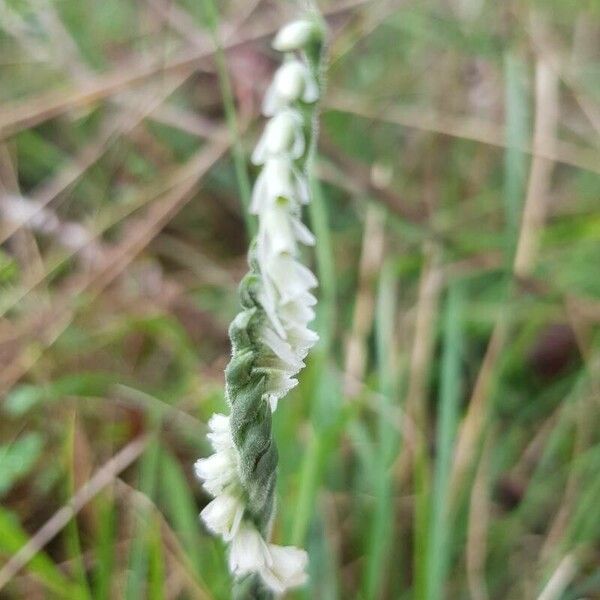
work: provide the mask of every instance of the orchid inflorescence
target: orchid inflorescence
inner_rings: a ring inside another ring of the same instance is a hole
[[[197,461],[195,469],[206,491],[215,498],[200,513],[206,527],[229,543],[229,567],[244,597],[269,597],[306,582],[308,557],[304,550],[268,543],[274,510],[277,452],[271,429],[271,415],[278,403],[298,382],[296,375],[305,366],[304,359],[319,337],[307,327],[314,316],[315,296],[310,292],[318,283],[312,272],[299,261],[299,245],[314,245],[314,237],[302,222],[302,206],[308,203],[310,194],[306,174],[315,133],[315,103],[319,96],[319,65],[323,35],[322,25],[314,19],[302,19],[284,26],[274,39],[273,47],[286,55],[264,97],[263,112],[270,119],[252,155],[252,162],[261,167],[252,195],[250,212],[258,217],[258,231],[249,251],[249,272],[240,283],[240,301],[243,309],[231,323],[232,358],[225,371],[226,395],[231,415],[215,414],[210,420],[208,437],[215,452],[211,456]]]

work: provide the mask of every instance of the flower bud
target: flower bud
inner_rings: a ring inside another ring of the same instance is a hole
[[[281,52],[289,52],[303,49],[312,40],[319,36],[319,29],[315,22],[308,20],[297,20],[286,25],[280,29],[272,44],[274,49]]]

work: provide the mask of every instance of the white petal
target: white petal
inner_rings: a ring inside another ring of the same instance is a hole
[[[259,140],[251,156],[251,162],[255,165],[260,165],[264,163],[267,157],[267,146],[266,141],[264,133]]]
[[[255,164],[263,164],[269,156],[274,156],[285,154],[290,156],[296,159],[300,157],[304,151],[304,137],[302,129],[302,118],[297,111],[286,109],[278,111],[266,125],[265,130],[258,143],[252,155],[251,161]]]
[[[317,101],[319,97],[319,90],[318,86],[316,82],[310,73],[307,73],[305,80],[305,84],[304,89],[302,96],[302,100],[307,103],[312,103]]]
[[[268,546],[254,525],[243,520],[238,529],[231,542],[229,557],[229,566],[230,570],[234,575],[239,576],[254,572],[259,572],[264,568],[270,566],[271,562]]]
[[[281,594],[287,590],[304,584],[307,579],[306,569],[308,564],[308,556],[305,551],[292,546],[285,547],[269,544],[268,548],[271,559],[271,564],[264,566],[261,570],[261,576],[267,585],[277,594]]]
[[[209,420],[208,424],[211,430],[216,433],[222,433],[230,431],[230,420],[229,416],[219,413],[214,413]]]
[[[262,235],[264,235],[266,245],[265,250],[270,254],[277,254],[286,253],[295,254],[296,250],[296,238],[293,233],[292,224],[290,216],[285,203],[280,200],[276,200],[269,209],[264,211],[260,226]]]
[[[288,343],[277,335],[274,331],[267,327],[264,327],[262,333],[262,339],[278,358],[279,358],[293,369],[299,369],[305,365],[297,357]]]
[[[231,539],[236,534],[243,516],[245,507],[243,503],[239,497],[229,494],[220,494],[205,507],[200,514],[208,529],[214,533],[222,536],[227,541]]]
[[[317,27],[314,22],[307,20],[298,20],[287,24],[279,30],[272,43],[273,48],[281,52],[289,52],[304,48],[309,41],[319,33]]]
[[[315,244],[315,238],[311,231],[297,218],[292,218],[292,226],[296,239],[302,243],[311,246]]]
[[[263,289],[259,294],[258,299],[264,309],[271,324],[277,333],[281,338],[285,339],[286,335],[285,330],[277,313],[277,309],[275,299],[275,290],[271,282],[267,280],[263,280]]]
[[[295,193],[292,177],[293,173],[290,159],[286,157],[274,157],[267,160],[262,173],[267,186],[267,199],[274,200],[280,197],[291,199],[294,197]]]
[[[281,398],[285,395],[298,384],[298,380],[292,376],[296,373],[290,370],[273,368],[265,369],[264,370],[268,375],[267,390],[269,394],[274,396],[277,398]]]
[[[197,460],[194,466],[195,472],[197,477],[204,481],[203,487],[214,496],[218,495],[228,486],[237,484],[238,480],[237,465],[234,451],[219,451],[207,458]]]
[[[251,214],[259,214],[267,198],[267,193],[268,189],[267,187],[265,170],[263,169],[256,180],[252,194],[250,206],[249,210]]]
[[[286,331],[290,326],[304,326],[314,319],[315,315],[315,312],[312,306],[302,303],[297,298],[292,301],[284,303],[280,303],[279,308],[279,313]]]
[[[288,337],[291,346],[296,354],[300,358],[304,358],[309,350],[315,345],[319,338],[317,334],[311,330],[305,327],[297,327],[288,329]]]
[[[307,67],[301,62],[295,59],[286,62],[278,68],[273,79],[273,83],[276,94],[284,101],[291,103],[301,99],[305,91],[307,79]]]
[[[285,105],[284,101],[277,92],[273,81],[268,88],[264,96],[262,106],[262,113],[266,116],[272,116]]]
[[[302,294],[295,298],[295,301],[303,304],[307,306],[313,306],[317,304],[317,299],[314,295],[309,292],[306,292]]]
[[[231,436],[230,421],[228,416],[220,414],[214,414],[209,421],[208,425],[211,431],[207,435],[215,451],[228,450],[234,447],[233,441]]]
[[[300,295],[317,285],[317,281],[315,277],[309,269],[289,256],[282,255],[268,265],[267,273],[280,293],[280,302],[283,303],[293,300]]]

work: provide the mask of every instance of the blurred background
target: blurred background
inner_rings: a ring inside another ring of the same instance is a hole
[[[320,276],[317,328],[321,337],[296,388],[274,416],[281,459],[274,541],[305,546],[311,555],[310,584],[290,598],[575,600],[600,598],[600,61],[600,3],[596,0],[424,0],[344,0],[319,3],[330,28],[327,93],[323,100],[318,164],[319,190],[305,216],[318,240],[306,259]],[[268,43],[280,25],[302,13],[297,3],[256,0],[0,0],[0,597],[9,599],[230,598],[224,545],[204,531],[197,515],[209,500],[193,476],[193,461],[209,454],[205,423],[213,411],[224,411],[223,370],[229,358],[228,324],[238,310],[236,286],[246,270],[247,220],[240,200],[257,173],[247,158],[261,130],[260,100],[279,59]]]

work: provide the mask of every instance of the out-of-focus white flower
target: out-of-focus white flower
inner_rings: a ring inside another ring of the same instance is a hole
[[[234,575],[241,576],[249,573],[260,572],[271,560],[268,546],[254,525],[246,521],[242,521],[234,537],[232,538],[229,555],[229,566],[230,570]]]
[[[267,124],[264,132],[253,153],[251,158],[253,163],[257,165],[263,164],[269,157],[285,155],[293,159],[297,159],[301,157],[305,149],[304,136],[302,130],[302,119],[298,112],[290,109],[283,109],[278,112]]]
[[[243,520],[231,542],[229,560],[229,568],[234,575],[241,576],[251,573],[258,573],[269,588],[276,594],[280,594],[291,588],[304,584],[307,578],[306,569],[309,560],[306,552],[295,547],[290,546],[284,547],[273,544],[267,544],[253,524]]]
[[[276,260],[270,261],[266,274],[271,280],[277,289],[280,295],[280,302],[285,303],[303,295],[307,291],[317,286],[318,282],[315,276],[307,267],[300,263],[291,256],[287,255],[281,255]]]
[[[233,441],[231,436],[230,421],[229,417],[222,414],[217,413],[213,414],[208,423],[210,431],[207,435],[208,439],[210,440],[214,450],[218,452],[222,450],[233,449],[234,447]]]
[[[303,49],[309,42],[319,34],[318,26],[312,21],[303,19],[291,22],[280,29],[272,43],[272,47],[276,50],[282,52],[290,52]]]
[[[285,253],[292,254],[296,252],[296,237],[294,234],[292,222],[287,205],[290,201],[280,196],[274,200],[268,201],[269,206],[263,211],[263,217],[260,223],[258,244],[259,246],[259,259],[264,259],[268,256],[274,256]]]
[[[282,339],[271,329],[267,326],[265,326],[262,331],[262,338],[264,342],[281,361],[285,369],[295,372],[297,372],[305,365],[298,357],[288,342]]]
[[[194,466],[196,475],[200,479],[204,481],[203,486],[208,492],[214,496],[221,494],[226,488],[235,486],[239,480],[235,450],[221,450],[206,458],[197,460]]]
[[[308,190],[305,178],[296,170],[289,156],[275,156],[267,159],[264,166],[255,183],[251,199],[250,212],[261,216],[272,207],[272,202],[280,198],[303,203],[308,202]]]
[[[263,105],[263,113],[267,116],[273,116],[280,110],[294,102],[301,101],[308,103],[315,102],[319,96],[318,86],[305,63],[296,59],[292,59],[281,65],[274,75],[273,81],[265,94]]]
[[[227,493],[224,493],[217,496],[204,508],[200,514],[208,529],[214,533],[222,536],[225,541],[230,541],[237,532],[245,510],[245,506],[239,496]]]
[[[300,586],[306,582],[307,578],[306,568],[308,564],[308,555],[304,550],[291,546],[284,547],[272,544],[268,545],[270,560],[270,564],[265,564],[260,574],[266,585],[277,594],[282,594],[288,589]]]

